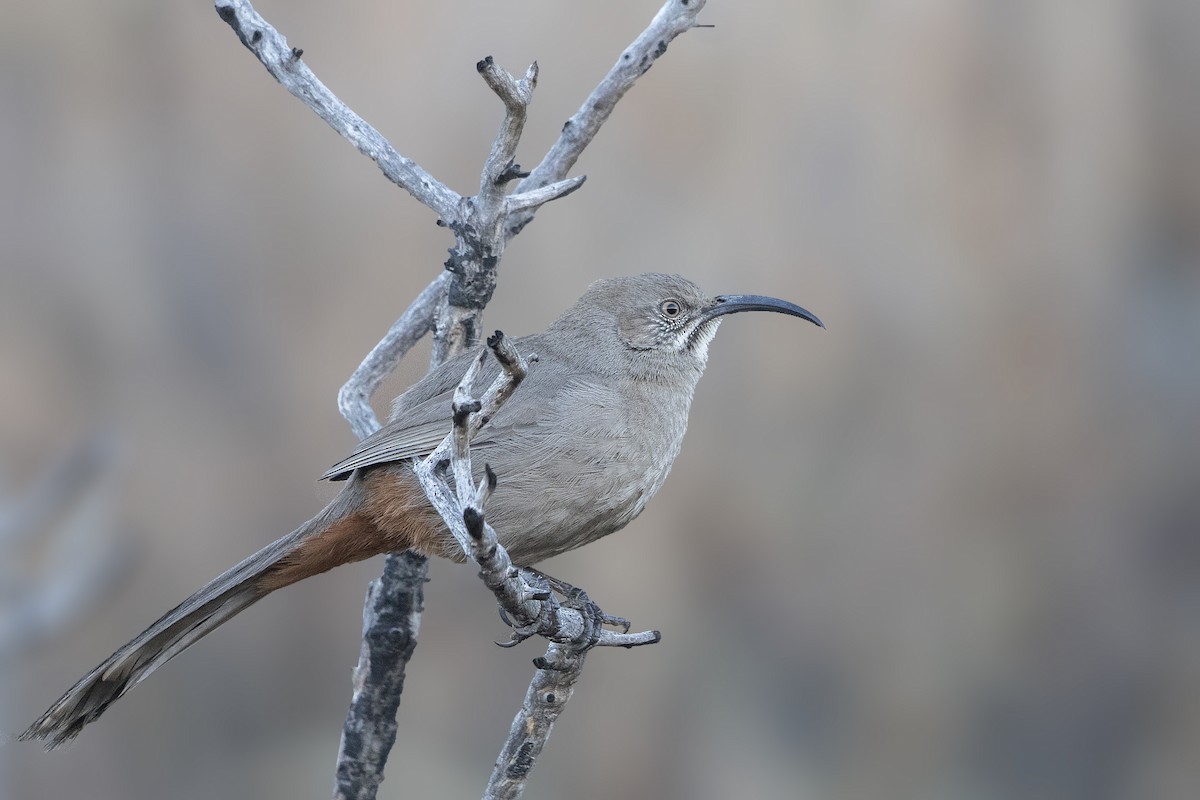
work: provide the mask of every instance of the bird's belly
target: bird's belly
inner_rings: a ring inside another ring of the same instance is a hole
[[[662,484],[670,464],[656,463],[655,459],[624,451],[599,467],[561,459],[552,478],[536,480],[517,473],[507,482],[501,472],[500,483],[485,513],[514,562],[520,565],[530,565],[587,544],[622,528],[639,515],[650,498]]]

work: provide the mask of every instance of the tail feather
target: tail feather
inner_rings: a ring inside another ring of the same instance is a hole
[[[169,660],[272,591],[293,581],[271,580],[272,574],[307,542],[353,514],[358,498],[357,481],[353,481],[317,516],[291,533],[277,540],[216,578],[159,619],[83,677],[26,730],[18,738],[23,741],[37,739],[46,740],[47,749],[53,749],[75,737],[85,726],[99,717],[114,702]],[[324,569],[336,566],[329,562]]]

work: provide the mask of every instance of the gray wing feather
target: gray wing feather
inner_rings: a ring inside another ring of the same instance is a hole
[[[395,400],[391,419],[380,430],[363,440],[348,457],[337,463],[321,476],[322,480],[344,480],[354,470],[391,462],[423,457],[431,453],[451,430],[451,409],[453,393],[477,352],[462,355],[440,366]],[[502,431],[527,424],[536,423],[536,419],[524,419],[542,415],[539,403],[506,405],[472,443],[472,448],[484,448],[498,438]],[[475,385],[476,392],[481,392],[499,375],[499,365],[490,356],[483,365]],[[546,381],[549,371],[535,367],[518,393],[536,391],[533,387]],[[522,337],[516,340],[521,352],[528,352],[537,337]]]
[[[450,417],[447,413],[446,419],[400,430],[381,429],[379,439],[373,436],[363,441],[360,447],[349,457],[339,462],[322,475],[321,479],[344,480],[352,470],[384,463],[423,457],[433,451],[450,431]]]

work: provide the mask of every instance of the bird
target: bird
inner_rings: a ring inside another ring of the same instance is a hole
[[[647,274],[598,280],[543,332],[514,339],[519,352],[537,354],[537,361],[517,391],[473,439],[472,452],[500,476],[501,485],[489,502],[487,518],[516,566],[527,567],[620,530],[637,517],[664,482],[682,444],[694,391],[707,364],[709,347],[725,315],[763,310],[795,316],[825,328],[820,319],[800,306],[770,296],[734,294],[707,296],[694,282],[677,275]],[[18,737],[23,740],[44,740],[49,750],[70,740],[132,688],[172,658],[268,594],[331,568],[384,553],[409,550],[462,562],[466,556],[424,494],[413,470],[414,461],[431,453],[450,430],[452,395],[476,353],[468,352],[442,363],[395,399],[389,421],[322,476],[345,486],[319,514],[209,582],[85,675]],[[489,359],[479,377],[490,383],[501,368]]]

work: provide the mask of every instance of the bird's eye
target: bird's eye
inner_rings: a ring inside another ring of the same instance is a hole
[[[669,299],[663,301],[659,307],[660,312],[667,318],[676,318],[681,314],[682,310],[681,305],[675,300]]]

